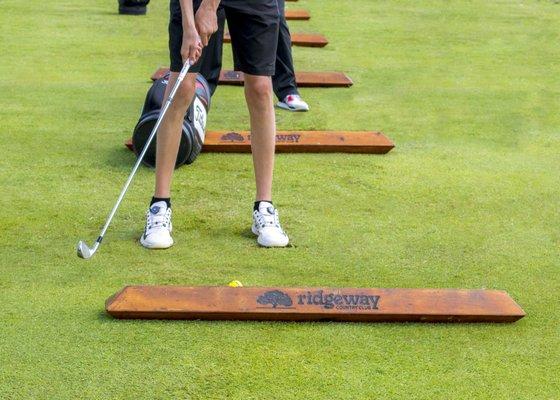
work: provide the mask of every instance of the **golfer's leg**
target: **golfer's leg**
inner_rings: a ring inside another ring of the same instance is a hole
[[[284,16],[285,0],[278,0],[279,14],[279,31],[275,67],[275,73],[272,78],[273,88],[275,94],[279,101],[277,105],[280,108],[292,111],[309,111],[309,106],[301,97],[298,90],[296,81],[292,54],[291,37],[288,25]]]
[[[245,95],[250,115],[251,133],[251,143],[256,183],[256,201],[272,199],[272,184],[274,163],[275,143],[275,117],[273,105],[273,93],[272,89],[271,78],[267,76],[260,76],[245,74]]]
[[[279,30],[275,69],[275,73],[272,79],[274,91],[279,101],[284,101],[285,97],[289,95],[299,95],[298,91],[295,76],[292,54],[291,41],[291,37],[288,25],[284,15],[284,0],[278,1],[280,13],[279,22]]]
[[[146,218],[146,226],[139,242],[146,248],[155,249],[164,249],[173,245],[171,234],[172,227],[171,220],[170,195],[171,180],[173,174],[178,150],[181,138],[183,119],[194,95],[196,74],[188,73],[175,95],[174,99],[162,121],[156,137],[156,170],[155,191]],[[171,89],[174,85],[179,74],[178,72],[171,72],[165,95],[166,101]]]
[[[154,197],[159,198],[169,198],[172,177],[174,169],[181,136],[183,120],[187,110],[193,98],[195,90],[196,74],[188,73],[176,94],[173,102],[170,106],[162,122],[157,135],[156,164],[156,176]],[[165,95],[166,100],[178,76],[177,72],[171,72]]]
[[[278,212],[272,203],[272,186],[276,132],[271,77],[274,73],[274,69],[278,39],[278,0],[259,0],[257,1],[232,1],[224,3],[233,48],[235,69],[245,73],[245,95],[250,115],[251,142],[256,184],[255,204],[253,206],[253,223],[251,230],[257,237],[257,242],[263,247],[286,247],[290,241],[280,225]]]

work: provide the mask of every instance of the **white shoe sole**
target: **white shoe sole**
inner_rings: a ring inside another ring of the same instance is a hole
[[[284,236],[286,240],[273,242],[268,242],[262,239],[262,237],[256,229],[256,228],[253,224],[251,229],[253,233],[257,236],[257,242],[260,246],[269,248],[276,247],[286,247],[289,243],[289,238],[286,236]]]
[[[141,245],[145,248],[150,249],[166,249],[172,247],[174,243],[173,239],[171,237],[169,241],[157,243],[153,243],[145,241],[143,235],[140,240]]]
[[[279,102],[275,105],[279,108],[290,111],[295,112],[305,112],[309,111],[309,108],[293,108],[283,102]]]

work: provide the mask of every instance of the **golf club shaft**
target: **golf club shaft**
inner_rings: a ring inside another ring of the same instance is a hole
[[[96,242],[100,244],[116,212],[126,193],[130,184],[140,165],[152,141],[155,136],[164,117],[168,109],[171,104],[178,89],[185,77],[191,65],[190,61],[188,59],[184,65],[170,93],[164,106],[161,111],[156,123],[141,152],[113,208],[107,219],[105,224]]]

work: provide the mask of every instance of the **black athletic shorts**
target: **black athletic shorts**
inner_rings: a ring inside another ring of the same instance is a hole
[[[220,5],[225,11],[234,54],[234,66],[235,70],[254,75],[273,76],[275,72],[276,53],[278,40],[279,24],[279,10],[277,0],[222,0]],[[181,52],[183,30],[180,4],[179,0],[170,0],[169,47],[170,53],[171,71],[178,72],[182,69],[183,64]],[[211,56],[204,51],[196,65],[192,66],[189,72],[199,72],[201,63],[204,62],[204,56]],[[196,12],[202,0],[193,0],[193,7]]]

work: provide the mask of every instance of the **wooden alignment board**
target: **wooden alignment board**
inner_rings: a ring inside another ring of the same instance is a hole
[[[285,10],[285,16],[286,20],[309,20],[311,17],[308,11],[304,10]]]
[[[292,45],[303,47],[325,47],[328,43],[327,38],[323,35],[319,34],[297,33],[293,33],[291,36],[291,41]],[[224,35],[224,43],[231,43],[231,38],[228,31]]]
[[[299,87],[349,87],[353,85],[353,81],[345,74],[341,72],[296,72],[296,80]],[[244,82],[244,75],[242,72],[227,70],[222,70],[219,79],[219,84],[226,85],[243,86]],[[169,67],[160,67],[152,74],[151,79],[154,81],[161,78],[169,72]]]
[[[417,289],[335,288],[291,288],[231,287],[127,286],[106,301],[106,311],[115,318],[126,319],[175,319],[305,321],[391,322],[514,322],[524,317],[525,313],[506,292],[495,290]]]
[[[394,143],[381,132],[367,131],[278,131],[276,137],[276,153],[353,153],[386,154],[395,147]],[[250,132],[244,131],[239,132],[229,131],[207,131],[202,151],[207,152],[238,153],[251,153]],[[132,150],[132,140],[130,139],[125,142],[126,147]]]
[[[341,131],[278,131],[276,137],[276,152],[281,153],[331,153],[335,152],[348,153],[362,153],[385,154],[395,147],[393,142],[380,132],[364,131],[345,132]],[[203,152],[223,152],[246,153],[251,152],[250,132],[244,131],[239,132],[225,131],[208,131],[206,135],[203,147]]]
[[[349,87],[353,85],[353,81],[345,74],[341,72],[302,72],[296,71],[296,80],[298,87]],[[222,70],[219,79],[219,84],[241,86],[244,84],[244,76],[242,72],[227,70]]]

